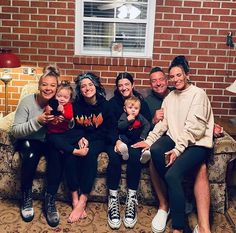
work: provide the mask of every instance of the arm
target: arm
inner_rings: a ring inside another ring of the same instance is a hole
[[[66,120],[70,121],[73,117],[73,110],[72,103],[71,102],[67,103],[64,107],[64,111],[63,115],[65,119]]]
[[[43,118],[45,118],[46,113],[43,113],[43,109],[41,112],[37,111],[33,112],[35,110],[31,107],[32,105],[32,101],[34,100],[33,94],[31,97],[27,96],[23,99],[22,99],[17,108],[12,128],[12,133],[15,138],[23,138],[35,133],[43,127],[42,122],[43,124]]]
[[[187,146],[196,144],[196,142],[200,140],[204,137],[206,136],[206,131],[212,132],[211,133],[213,137],[213,130],[214,122],[213,115],[209,99],[208,98],[205,93],[203,91],[196,94],[191,104],[187,117],[185,121],[183,130],[182,132],[177,139],[176,144],[174,151],[178,157],[184,151]]]
[[[134,120],[129,121],[126,113],[125,112],[123,113],[122,114],[118,121],[118,129],[121,130],[126,130],[129,126]]]

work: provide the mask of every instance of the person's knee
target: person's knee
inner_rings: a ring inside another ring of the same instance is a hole
[[[208,176],[207,167],[205,163],[203,164],[202,164],[199,168],[196,173],[196,180],[199,181],[208,179]]]
[[[175,185],[174,186],[181,180],[179,176],[170,170],[168,170],[165,175],[165,179],[168,185],[169,186]]]

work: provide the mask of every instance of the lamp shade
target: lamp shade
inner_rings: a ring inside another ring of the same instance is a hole
[[[232,92],[232,93],[236,93],[236,79],[231,85],[226,88],[226,90]]]
[[[0,48],[0,68],[16,68],[21,66],[20,59],[15,54],[11,52],[11,49],[7,48]]]

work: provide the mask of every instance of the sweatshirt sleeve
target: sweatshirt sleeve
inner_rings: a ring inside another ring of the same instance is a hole
[[[127,116],[127,115],[125,112],[123,113],[122,114],[118,121],[118,129],[121,130],[126,130],[129,126],[134,120],[130,121],[128,121]]]
[[[73,110],[72,103],[69,102],[64,108],[64,112],[65,111],[63,115],[64,116],[66,120],[70,121],[73,117]]]
[[[37,116],[34,117],[30,119],[29,118],[30,109],[29,105],[33,103],[29,103],[29,99],[23,98],[25,99],[22,99],[18,106],[16,111],[14,120],[11,132],[14,137],[17,138],[24,138],[34,133],[35,133],[43,127],[37,120]]]
[[[145,141],[150,147],[154,142],[155,142],[168,130],[168,126],[166,116],[166,105],[165,107],[166,103],[164,99],[162,106],[164,110],[164,119],[160,121],[155,125],[153,130],[149,132],[148,136]]]
[[[209,119],[210,121],[210,116],[212,113],[211,107],[208,98],[205,93],[205,92],[202,91],[196,95],[194,99],[190,109],[186,120],[185,121],[183,132],[179,136],[177,139],[176,144],[174,150],[177,156],[184,152],[184,151],[189,145],[193,145],[205,135],[208,125]]]

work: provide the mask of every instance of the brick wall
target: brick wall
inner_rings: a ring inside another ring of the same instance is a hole
[[[9,111],[13,111],[17,104],[21,88],[25,83],[35,81],[37,77],[23,74],[23,67],[35,67],[39,76],[43,66],[49,63],[56,63],[61,69],[63,79],[72,80],[78,73],[91,70],[102,77],[103,85],[113,85],[117,72],[126,71],[133,73],[136,81],[136,85],[143,85],[148,86],[148,73],[152,66],[161,66],[166,70],[174,56],[182,54],[187,56],[191,67],[191,79],[200,87],[205,89],[211,101],[215,115],[222,116],[236,116],[236,95],[224,90],[236,79],[236,48],[229,49],[226,45],[226,37],[229,31],[233,32],[233,39],[236,46],[236,2],[232,0],[219,1],[193,0],[157,0],[154,42],[153,59],[114,58],[108,57],[86,57],[74,56],[74,26],[75,0],[69,0],[30,0],[0,0],[0,47],[10,47],[21,58],[22,68],[12,69],[13,79],[9,84]],[[0,83],[0,112],[4,111],[4,84]],[[0,68],[0,74],[4,71]]]

